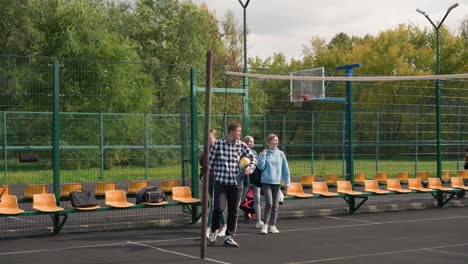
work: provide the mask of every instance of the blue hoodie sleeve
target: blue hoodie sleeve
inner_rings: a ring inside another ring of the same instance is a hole
[[[287,160],[283,152],[282,153],[282,174],[285,185],[285,187],[289,187],[290,179],[290,172]]]
[[[266,156],[262,151],[259,155],[257,166],[260,170],[264,171],[265,170],[266,162]]]

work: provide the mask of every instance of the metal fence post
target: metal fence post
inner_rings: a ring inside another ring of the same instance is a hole
[[[52,138],[53,146],[53,183],[55,198],[56,196],[57,206],[60,202],[60,137],[60,94],[59,71],[59,62],[55,60],[53,63],[53,140]]]

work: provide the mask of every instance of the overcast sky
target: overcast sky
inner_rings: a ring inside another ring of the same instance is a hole
[[[247,40],[249,57],[258,56],[262,58],[272,56],[274,52],[282,52],[289,58],[300,59],[303,45],[307,45],[313,36],[318,36],[324,38],[328,41],[338,33],[343,32],[351,36],[363,36],[368,33],[375,36],[381,31],[396,28],[399,23],[413,23],[422,27],[432,27],[427,19],[415,10],[418,8],[426,12],[435,23],[441,20],[448,8],[455,3],[459,3],[458,7],[452,10],[444,23],[452,32],[459,32],[459,27],[463,19],[468,17],[468,0],[251,0],[247,8],[247,23],[250,33]],[[215,12],[220,21],[224,16],[227,10],[232,10],[237,18],[240,27],[243,23],[243,9],[238,0],[191,0],[195,3],[199,4],[203,2],[207,4],[209,9]],[[248,0],[242,0],[243,4]]]

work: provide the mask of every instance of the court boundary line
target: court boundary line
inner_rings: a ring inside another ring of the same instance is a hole
[[[372,224],[380,224],[379,222],[369,221],[358,219],[354,219],[344,218],[329,216],[321,216],[323,217],[331,219],[342,220],[354,221],[358,222],[362,222]]]
[[[433,248],[427,248],[429,249],[425,249],[428,251],[447,254],[457,255],[468,256],[468,254],[466,254],[454,252],[445,251],[432,249]]]
[[[377,225],[387,224],[402,223],[410,222],[433,221],[452,219],[468,218],[468,216],[450,216],[452,217],[435,218],[431,218],[412,220],[404,220],[394,221],[382,222],[375,224],[367,223],[348,225],[342,225],[323,227],[319,227],[303,228],[283,230],[281,231],[282,233],[287,232],[303,231],[314,230],[335,229],[351,227],[355,227]],[[55,248],[32,250],[23,251],[5,252],[0,252],[0,256],[8,255],[23,254],[46,252],[65,250],[87,248],[112,246],[129,244],[126,242],[116,242],[118,243],[99,244],[71,247]],[[135,243],[152,243],[171,242],[187,240],[197,240],[201,237],[197,236],[198,237],[189,237],[172,239],[152,240],[143,240]],[[235,235],[238,236],[256,235],[260,232],[251,232],[247,233],[242,233]],[[447,247],[445,246],[437,247],[431,247],[431,249]]]
[[[461,243],[463,244],[458,244],[439,246],[435,247],[423,248],[418,248],[405,250],[393,251],[383,252],[364,254],[339,257],[322,259],[298,262],[288,262],[288,264],[297,264],[314,263],[331,261],[347,259],[363,257],[377,256],[382,255],[387,255],[392,254],[403,253],[419,251],[432,251],[436,248],[443,248],[461,246],[468,245],[468,243]],[[448,253],[446,252],[440,251],[442,252],[440,253]],[[436,253],[437,251],[434,250]]]
[[[127,242],[127,243],[150,248],[154,249],[167,253],[174,254],[178,255],[195,259],[200,259],[202,258],[198,257],[191,255],[186,254],[175,251],[167,250],[157,247],[136,242],[128,241]],[[204,258],[204,260],[205,260],[217,263],[226,264],[230,264],[229,262],[225,262],[209,258]]]

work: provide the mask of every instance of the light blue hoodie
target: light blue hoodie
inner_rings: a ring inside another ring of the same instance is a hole
[[[289,187],[290,179],[290,173],[286,157],[282,151],[278,149],[271,149],[267,148],[267,154],[260,153],[257,166],[263,171],[261,179],[262,184],[263,183],[280,185],[283,179],[286,187]]]

